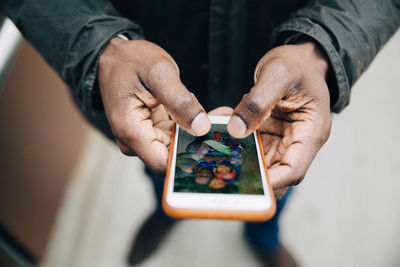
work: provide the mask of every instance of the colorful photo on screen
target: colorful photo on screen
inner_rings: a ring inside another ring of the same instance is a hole
[[[229,135],[226,128],[226,124],[213,124],[210,131],[206,136],[197,137],[190,135],[180,128],[177,149],[177,155],[175,173],[174,192],[211,193],[246,194],[263,194],[263,190],[254,136],[251,135],[243,139],[235,139]]]

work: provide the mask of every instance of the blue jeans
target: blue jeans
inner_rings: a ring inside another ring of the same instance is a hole
[[[254,246],[262,250],[273,251],[278,248],[279,242],[279,227],[278,222],[281,212],[284,207],[287,200],[289,196],[292,192],[292,188],[289,189],[283,198],[277,201],[277,209],[275,214],[273,218],[268,221],[264,222],[259,222],[255,223],[251,222],[246,222],[244,226],[244,232],[249,240],[254,244]],[[145,172],[148,174],[152,181],[154,190],[157,200],[156,212],[169,221],[175,221],[175,219],[171,218],[167,215],[164,212],[161,205],[162,201],[163,190],[164,184],[164,180],[156,177],[146,167]]]

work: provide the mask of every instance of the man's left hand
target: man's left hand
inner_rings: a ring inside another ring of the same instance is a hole
[[[282,197],[290,185],[296,185],[302,181],[312,161],[319,150],[329,137],[331,126],[329,91],[326,82],[328,64],[325,56],[316,43],[306,42],[301,44],[276,47],[263,56],[256,67],[254,78],[256,83],[235,109],[228,125],[228,130],[231,135],[238,138],[246,137],[256,129],[260,130],[271,182],[275,194],[278,199]]]

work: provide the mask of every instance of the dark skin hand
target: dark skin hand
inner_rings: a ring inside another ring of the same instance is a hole
[[[275,48],[265,54],[256,67],[254,78],[256,83],[235,109],[223,106],[209,113],[215,115],[233,115],[228,125],[228,130],[231,135],[238,138],[244,138],[257,129],[261,131],[263,145],[271,181],[277,199],[283,196],[289,186],[298,184],[303,178],[312,161],[329,136],[331,126],[329,92],[325,81],[329,65],[319,47],[311,41],[296,45],[287,45]],[[138,155],[150,168],[159,173],[165,172],[167,164],[171,133],[174,121],[188,132],[198,136],[206,134],[210,128],[210,122],[205,116],[205,111],[196,99],[180,81],[178,67],[170,55],[160,47],[150,42],[141,40],[129,41],[113,38],[100,57],[98,80],[106,114],[119,147],[125,155]]]
[[[248,135],[257,129],[261,132],[264,151],[269,171],[271,183],[277,198],[281,198],[290,186],[299,184],[304,177],[312,161],[321,147],[327,140],[331,131],[330,100],[326,79],[328,68],[328,64],[324,54],[314,42],[305,42],[301,44],[276,47],[264,55],[257,65],[254,77],[255,85],[234,110],[233,115],[228,125],[228,129],[231,135],[240,138]]]
[[[210,128],[210,123],[203,108],[193,94],[189,92],[181,82],[179,76],[179,70],[175,62],[169,54],[160,47],[150,42],[142,40],[126,41],[119,38],[113,38],[105,49],[100,58],[98,81],[106,114],[120,150],[127,155],[138,155],[144,163],[157,173],[165,172],[167,166],[168,150],[174,121],[179,124],[182,128],[193,135],[199,136],[207,133]]]

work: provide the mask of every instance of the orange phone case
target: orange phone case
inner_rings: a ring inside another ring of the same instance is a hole
[[[255,221],[264,221],[272,218],[275,213],[276,209],[276,204],[272,188],[269,181],[269,177],[265,160],[264,155],[263,149],[261,143],[261,139],[259,131],[257,129],[257,137],[260,148],[262,159],[266,174],[270,195],[272,199],[272,204],[270,209],[265,211],[256,211],[230,210],[190,209],[176,208],[172,207],[167,203],[166,199],[168,188],[169,178],[171,170],[174,147],[176,135],[176,125],[174,125],[169,156],[167,172],[164,185],[163,198],[162,202],[162,206],[164,210],[169,216],[180,219],[213,219],[232,220]]]

